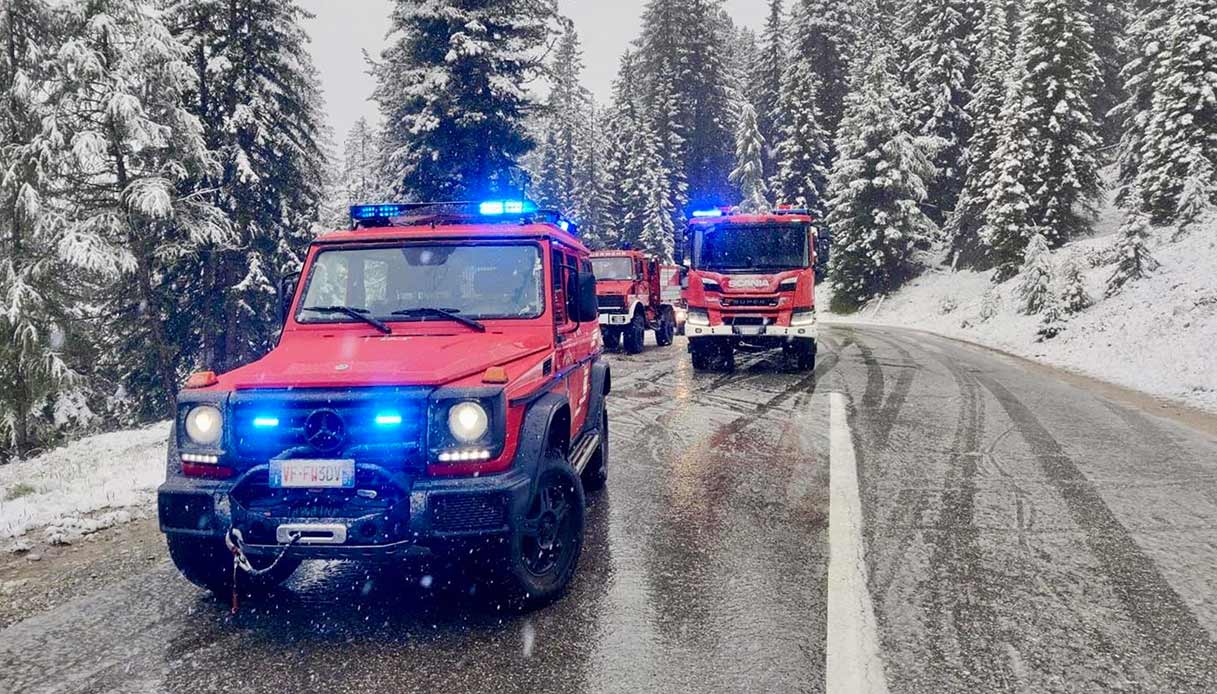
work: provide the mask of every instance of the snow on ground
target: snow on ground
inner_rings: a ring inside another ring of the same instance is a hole
[[[993,286],[989,273],[933,269],[899,291],[851,316],[825,316],[830,320],[907,326],[986,345],[1152,394],[1217,412],[1217,216],[1194,226],[1175,242],[1173,229],[1158,229],[1151,253],[1163,266],[1151,276],[1128,284],[1118,296],[1103,298],[1105,284],[1113,269],[1109,249],[1116,243],[1119,218],[1109,209],[1099,223],[1096,235],[1066,245],[1052,254],[1055,267],[1072,254],[1084,270],[1087,287],[1095,305],[1069,318],[1062,333],[1054,338],[1038,342],[1039,317],[1018,313],[1017,278]],[[985,294],[991,290],[999,297],[998,309],[987,321],[980,316]],[[817,304],[828,306],[828,296],[819,296]]]
[[[145,515],[154,498],[154,490],[164,479],[165,454],[169,423],[163,422],[144,428],[91,436],[30,459],[0,466],[0,540],[22,536],[32,529],[44,528],[45,541],[55,544]],[[9,547],[17,552],[29,542],[16,540]]]

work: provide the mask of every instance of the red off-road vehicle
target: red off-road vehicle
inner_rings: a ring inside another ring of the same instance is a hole
[[[769,348],[781,347],[802,371],[815,368],[817,329],[813,286],[828,260],[830,238],[805,210],[779,209],[769,214],[741,214],[731,208],[695,212],[687,227],[683,285],[688,308],[685,332],[695,369],[734,368],[734,351],[741,345]]]
[[[609,366],[603,358],[590,256],[573,223],[529,203],[509,201],[474,204],[377,205],[352,207],[353,229],[320,236],[312,245],[298,282],[285,282],[282,335],[276,348],[259,361],[222,375],[197,373],[179,395],[179,411],[169,445],[166,483],[159,489],[159,519],[176,566],[193,583],[220,592],[232,590],[233,551],[248,570],[238,580],[264,586],[283,581],[305,559],[396,561],[411,557],[476,560],[476,575],[533,605],[560,595],[574,573],[583,542],[584,493],[604,486],[607,473]]]
[[[657,344],[663,346],[671,345],[677,329],[677,314],[672,295],[664,284],[665,276],[670,282],[675,275],[671,272],[666,273],[657,258],[639,251],[627,250],[594,251],[591,262],[596,279],[596,290],[599,308],[599,320],[606,346],[615,350],[623,343],[626,352],[633,354],[643,351],[645,331],[654,330]]]

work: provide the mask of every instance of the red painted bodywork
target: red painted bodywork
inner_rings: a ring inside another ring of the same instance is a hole
[[[197,391],[229,391],[265,388],[350,388],[380,386],[437,386],[484,387],[483,375],[488,367],[503,367],[509,379],[503,386],[507,402],[545,390],[566,395],[571,407],[571,438],[582,429],[588,411],[591,358],[604,350],[598,324],[557,320],[555,305],[562,300],[562,292],[555,285],[552,261],[554,252],[564,253],[582,264],[590,254],[580,239],[552,224],[486,223],[387,227],[338,231],[320,236],[312,243],[300,277],[307,278],[321,249],[415,242],[456,241],[469,243],[530,240],[541,247],[545,281],[545,311],[537,318],[481,321],[488,329],[483,333],[452,321],[387,321],[394,333],[387,336],[363,322],[301,323],[294,318],[304,291],[298,288],[277,346],[269,353],[255,362],[218,376],[216,383]],[[500,456],[489,461],[430,464],[429,471],[440,476],[500,472],[510,467],[518,447],[525,405],[508,405],[506,439]],[[573,369],[565,380],[553,376]],[[553,359],[548,370],[541,367],[547,359]]]
[[[592,252],[592,258],[629,258],[633,262],[638,273],[634,280],[620,280],[616,279],[596,280],[597,297],[615,296],[621,298],[628,310],[635,296],[640,301],[646,313],[648,327],[657,323],[666,303],[663,296],[663,267],[655,257],[637,250],[605,250]]]
[[[814,218],[805,214],[770,214],[758,215],[728,214],[720,217],[696,218],[689,222],[690,232],[698,227],[733,225],[785,225],[803,224],[807,231],[806,237],[811,261],[807,268],[777,272],[768,271],[721,273],[689,268],[687,286],[683,294],[689,309],[701,309],[707,312],[711,326],[723,325],[724,316],[762,316],[773,319],[773,325],[789,326],[792,312],[797,309],[815,309],[815,235]],[[777,298],[777,307],[731,306],[731,301],[738,299],[766,299]],[[793,277],[798,281],[794,291],[778,292],[779,284]],[[703,279],[717,280],[722,292],[704,291]]]

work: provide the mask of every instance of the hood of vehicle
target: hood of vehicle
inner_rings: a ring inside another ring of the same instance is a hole
[[[702,277],[714,280],[718,282],[724,293],[776,293],[781,282],[789,278],[796,278],[805,271],[796,269],[774,273],[741,273],[723,274],[711,272],[701,272]]]
[[[229,389],[276,388],[335,388],[404,385],[442,385],[480,373],[490,366],[503,365],[550,348],[550,337],[537,330],[502,332],[492,329],[485,333],[466,332],[448,335],[375,335],[347,330],[314,333],[304,332],[290,335],[273,351],[258,361],[221,376],[219,387]]]

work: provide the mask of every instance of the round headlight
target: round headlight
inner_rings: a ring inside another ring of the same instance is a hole
[[[453,406],[448,412],[448,423],[450,431],[454,438],[463,443],[472,443],[482,438],[488,430],[488,415],[482,406],[474,402],[463,402]]]
[[[218,408],[208,405],[201,405],[190,410],[185,419],[185,426],[187,435],[194,443],[205,446],[215,444],[220,440],[222,432],[222,414]]]

